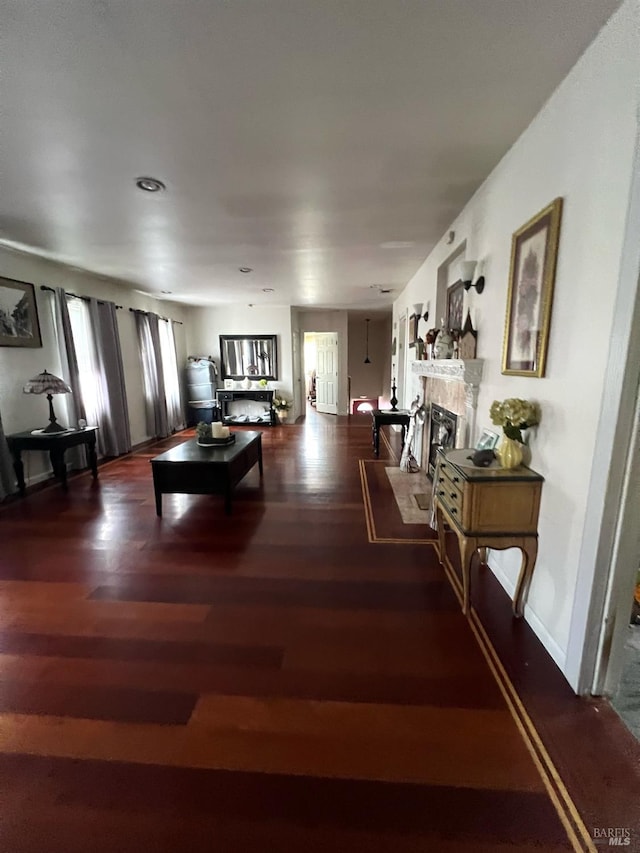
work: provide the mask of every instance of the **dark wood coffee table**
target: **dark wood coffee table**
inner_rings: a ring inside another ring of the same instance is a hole
[[[162,494],[170,493],[193,494],[222,494],[225,498],[225,510],[227,514],[231,512],[231,499],[233,489],[257,462],[261,479],[263,474],[262,447],[261,443],[262,433],[258,431],[235,431],[235,442],[229,445],[201,447],[194,438],[171,449],[151,460],[157,515],[162,516]]]

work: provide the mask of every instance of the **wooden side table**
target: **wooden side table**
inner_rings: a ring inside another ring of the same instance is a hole
[[[84,445],[87,449],[88,463],[95,480],[98,476],[97,465],[97,457],[95,449],[98,426],[93,426],[80,430],[68,430],[64,432],[54,433],[35,432],[27,431],[6,436],[7,441],[12,457],[19,490],[21,495],[25,494],[24,466],[22,460],[22,452],[34,450],[41,451],[48,451],[54,475],[61,481],[63,488],[67,489],[67,474],[64,459],[65,453],[69,448]]]
[[[436,515],[441,563],[447,562],[444,525],[445,521],[457,537],[460,549],[463,584],[463,612],[468,615],[470,592],[470,568],[473,555],[478,549],[494,548],[500,550],[514,547],[520,549],[522,556],[521,566],[513,600],[513,614],[521,618],[537,555],[538,543],[537,528],[543,477],[531,469],[521,466],[515,469],[502,469],[496,462],[489,468],[474,467],[469,458],[473,450],[440,450],[438,452],[433,491],[433,503]]]
[[[375,456],[379,457],[379,435],[380,427],[384,425],[401,425],[402,429],[401,436],[402,445],[404,446],[406,431],[410,422],[410,414],[408,410],[383,410],[375,409],[371,412],[372,416],[372,440]]]

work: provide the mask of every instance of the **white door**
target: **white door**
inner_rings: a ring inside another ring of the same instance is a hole
[[[316,411],[326,413],[337,414],[338,410],[337,404],[338,396],[338,333],[318,333],[316,337],[317,356],[316,379]]]

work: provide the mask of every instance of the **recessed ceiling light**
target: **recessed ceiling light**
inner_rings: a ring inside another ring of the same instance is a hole
[[[269,288],[264,288],[262,289],[264,293],[272,293],[274,292],[274,288],[271,288],[267,287]]]
[[[412,241],[389,241],[380,244],[380,248],[385,249],[398,249],[411,248],[416,244]]]
[[[135,182],[137,187],[141,190],[153,193],[166,190],[165,184],[160,180],[150,177],[139,177]]]
[[[246,274],[250,273],[253,271],[252,268],[246,267],[240,267],[239,270],[241,273]]]
[[[165,290],[161,290],[161,293],[167,295],[172,294],[172,291]]]

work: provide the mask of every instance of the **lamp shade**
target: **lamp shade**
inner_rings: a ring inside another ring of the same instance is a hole
[[[72,393],[72,390],[66,382],[58,377],[45,370],[26,383],[23,388],[23,392],[27,394],[63,394]]]
[[[460,277],[463,282],[472,282],[477,262],[478,261],[462,261],[460,264],[459,271]]]
[[[413,305],[413,311],[415,316],[421,317],[422,313],[423,304],[421,303],[417,303]]]

